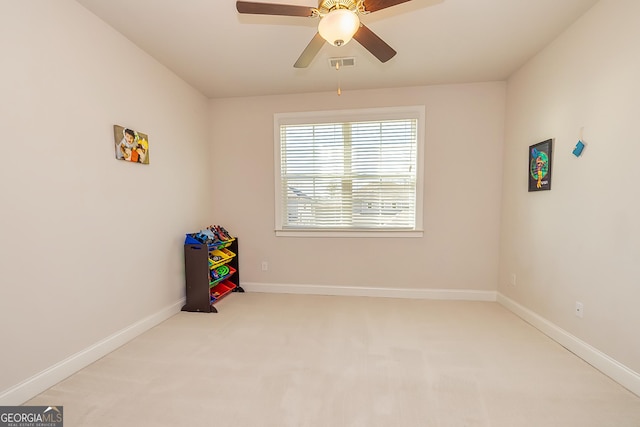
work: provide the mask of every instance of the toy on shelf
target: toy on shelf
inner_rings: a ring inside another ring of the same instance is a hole
[[[232,241],[234,239],[227,231],[224,227],[217,225],[211,225],[196,233],[192,233],[187,235],[187,237],[191,237],[201,243],[209,245],[215,245]]]

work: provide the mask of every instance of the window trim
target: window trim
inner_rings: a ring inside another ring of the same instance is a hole
[[[274,113],[274,179],[275,233],[277,237],[423,237],[424,162],[425,132],[425,106],[421,105],[409,106],[374,108],[342,110],[278,113]],[[359,229],[348,230],[342,229],[324,229],[320,230],[304,229],[282,229],[281,182],[281,156],[280,125],[334,123],[338,122],[406,119],[412,118],[417,119],[416,176],[415,228],[410,230],[384,229],[367,230]]]

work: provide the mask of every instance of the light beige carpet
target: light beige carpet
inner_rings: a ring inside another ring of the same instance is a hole
[[[640,399],[497,304],[491,303],[247,293],[230,295],[219,303],[219,314],[180,313],[26,403],[30,405],[64,405],[65,427],[137,426],[294,427],[312,426],[343,427],[405,426],[462,427],[488,426],[495,427],[640,427]]]

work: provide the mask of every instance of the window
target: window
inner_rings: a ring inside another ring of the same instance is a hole
[[[274,121],[276,188],[276,235],[335,236],[422,236],[422,166],[424,107],[391,108],[290,114],[275,114]]]

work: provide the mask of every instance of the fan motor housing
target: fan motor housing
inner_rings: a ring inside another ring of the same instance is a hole
[[[356,12],[358,11],[358,3],[354,0],[324,0],[319,3],[318,10],[322,16],[335,9],[347,9]]]

